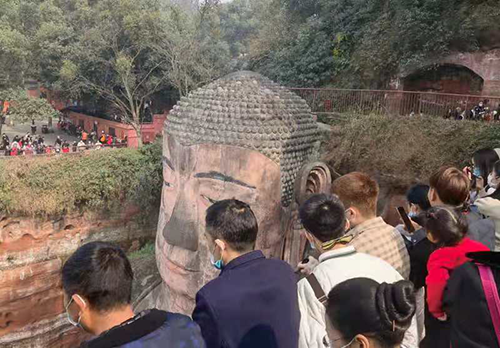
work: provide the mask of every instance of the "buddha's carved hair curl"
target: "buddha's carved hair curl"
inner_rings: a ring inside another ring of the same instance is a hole
[[[165,124],[165,132],[175,137],[182,144],[186,146],[208,143],[234,146],[256,150],[281,166],[282,206],[288,206],[292,200],[295,180],[299,171],[312,155],[315,143],[319,140],[319,135],[317,125],[306,102],[291,91],[258,74],[249,72],[238,72],[227,76],[193,92],[187,97],[183,97],[170,113]]]

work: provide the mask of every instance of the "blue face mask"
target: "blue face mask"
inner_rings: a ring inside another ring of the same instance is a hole
[[[413,218],[417,217],[418,215],[417,213],[410,211],[408,214],[408,216],[410,219]]]
[[[482,174],[480,169],[476,167],[475,167],[473,171],[474,176],[479,177],[481,177]]]
[[[221,271],[224,265],[223,264],[222,258],[216,261],[215,262],[215,258],[213,254],[210,254],[210,260],[211,264],[217,269]]]

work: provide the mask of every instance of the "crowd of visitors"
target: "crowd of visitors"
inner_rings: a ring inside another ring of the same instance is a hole
[[[43,136],[33,136],[29,133],[22,137],[17,135],[11,140],[8,135],[4,133],[2,136],[2,140],[0,146],[0,150],[3,151],[5,156],[29,155],[46,153],[47,149],[47,145]]]
[[[109,134],[105,134],[103,130],[99,138],[96,132],[87,133],[85,130],[82,130],[80,140],[71,142],[58,136],[53,144],[49,144],[45,141],[45,137],[40,135],[35,136],[29,133],[22,137],[17,135],[11,140],[7,134],[2,134],[2,139],[0,145],[0,151],[2,151],[4,156],[34,155],[60,153],[80,152],[91,149],[100,149],[103,147],[127,147],[127,138],[121,140]]]
[[[409,219],[397,226],[388,225],[376,212],[379,190],[378,183],[367,174],[356,172],[342,176],[333,182],[329,193],[311,195],[299,208],[299,217],[310,248],[307,257],[294,269],[283,261],[267,258],[255,247],[259,226],[250,205],[235,199],[217,201],[206,210],[204,237],[210,254],[210,262],[221,273],[198,291],[192,318],[155,309],[134,313],[131,306],[132,268],[120,247],[95,241],[80,247],[64,264],[62,277],[68,321],[95,336],[80,347],[163,347],[167,343],[171,347],[246,348],[323,348],[470,347],[475,348],[500,347],[500,300],[498,294],[500,283],[500,254],[494,251],[500,249],[500,149],[476,151],[471,166],[462,170],[448,166],[440,168],[429,178],[428,184],[416,184],[408,191],[406,209]]]
[[[495,107],[492,108],[489,106],[490,102],[489,100],[480,101],[480,102],[471,109],[467,108],[467,103],[461,106],[458,106],[454,109],[449,109],[447,113],[444,117],[446,119],[463,120],[486,121],[493,121],[500,122],[500,102],[495,109]]]

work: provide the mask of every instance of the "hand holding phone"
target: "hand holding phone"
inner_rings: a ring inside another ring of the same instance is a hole
[[[401,217],[409,233],[414,233],[415,231],[415,229],[413,225],[404,208],[405,207],[398,207],[397,209],[399,214]]]

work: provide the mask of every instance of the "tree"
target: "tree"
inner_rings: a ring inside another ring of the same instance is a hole
[[[8,101],[10,106],[8,113],[9,118],[14,122],[19,123],[25,123],[34,120],[43,120],[51,117],[56,119],[60,114],[46,99],[42,98],[30,97],[27,92],[21,89],[10,89],[8,90],[4,90],[0,92],[0,100]],[[0,122],[0,134],[2,130],[3,122]]]
[[[185,11],[179,6],[155,0],[103,0],[96,2],[69,0],[59,4],[51,2],[41,9],[42,22],[35,36],[34,54],[37,58],[38,78],[48,90],[57,90],[67,97],[90,100],[93,105],[103,105],[107,112],[119,115],[121,120],[131,125],[141,140],[141,125],[146,104],[155,94],[173,87],[182,95],[222,74],[224,64],[216,64],[226,55],[223,44],[211,35],[215,32],[208,23],[216,4],[209,3],[194,14]],[[58,22],[53,19],[59,17]]]
[[[11,88],[21,87],[24,85],[25,79],[30,73],[30,69],[31,56],[30,45],[34,27],[36,26],[38,17],[36,13],[37,7],[34,2],[30,1],[0,0],[0,7],[2,10],[0,14],[0,65],[2,69],[0,76],[0,90],[7,90]]]
[[[365,88],[385,88],[392,77],[405,68],[419,65],[431,60],[436,61],[454,51],[473,51],[481,47],[487,48],[498,47],[500,40],[500,29],[497,16],[500,10],[496,0],[445,0],[439,1],[425,0],[271,0],[270,4],[264,10],[266,18],[256,37],[252,39],[250,52],[252,68],[290,86],[318,87],[333,84],[340,87]]]
[[[164,29],[168,33],[161,42],[155,44],[153,49],[166,64],[163,67],[163,74],[168,82],[178,90],[180,96],[185,96],[191,91],[211,81],[227,72],[226,68],[229,60],[229,46],[220,38],[218,18],[216,11],[219,4],[207,1],[201,5],[199,12],[194,16],[173,7],[169,12],[163,13],[163,23]]]

